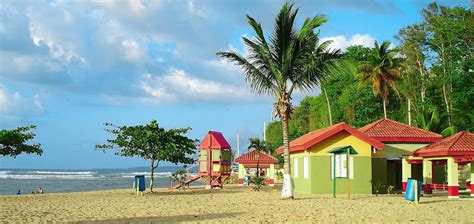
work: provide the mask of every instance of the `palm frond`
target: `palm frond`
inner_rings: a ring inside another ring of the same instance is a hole
[[[235,52],[229,51],[227,52],[218,52],[217,55],[226,59],[230,62],[232,62],[238,65],[244,69],[244,74],[246,79],[250,84],[253,91],[257,93],[274,94],[278,90],[272,79],[267,76],[269,75],[264,73],[261,67],[260,68],[256,67],[250,62],[245,58],[237,53]]]

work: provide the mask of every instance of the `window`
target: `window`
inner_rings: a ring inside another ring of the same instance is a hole
[[[335,163],[336,161],[335,168],[336,174],[336,178],[347,178],[347,155],[345,154],[336,154]],[[353,157],[349,157],[350,175],[350,179],[353,179],[354,175],[354,168]],[[334,156],[330,156],[331,162],[330,160],[331,167],[330,165],[331,173],[331,179],[335,178],[334,177]]]
[[[298,176],[298,158],[294,158],[294,177],[297,178]]]
[[[304,179],[308,179],[308,175],[309,177],[308,173],[309,169],[308,167],[309,159],[308,157],[304,157]]]

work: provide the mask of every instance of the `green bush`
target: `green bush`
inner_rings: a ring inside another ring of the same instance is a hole
[[[253,188],[254,190],[259,191],[261,187],[266,185],[265,182],[266,178],[264,177],[253,177],[251,180],[251,184],[256,185]]]

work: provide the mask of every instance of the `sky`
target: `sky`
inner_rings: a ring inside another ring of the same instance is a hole
[[[247,150],[248,138],[253,136],[262,137],[263,123],[272,121],[272,97],[259,95],[251,92],[242,75],[240,68],[217,57],[215,52],[229,50],[245,53],[245,48],[241,41],[242,36],[250,37],[254,34],[247,23],[245,15],[250,15],[262,23],[265,33],[272,32],[274,19],[283,1],[258,0],[230,1],[206,0],[202,1],[186,0],[177,1],[167,0],[117,0],[76,1],[54,0],[14,1],[0,0],[0,129],[9,129],[32,124],[37,125],[35,143],[40,142],[44,151],[43,156],[21,155],[15,158],[0,158],[0,168],[86,169],[95,168],[122,168],[144,166],[149,164],[139,158],[126,158],[94,150],[95,144],[104,144],[110,136],[104,129],[103,123],[108,122],[120,125],[145,124],[155,118],[162,127],[169,128],[191,127],[188,137],[202,139],[209,130],[221,131],[235,149],[236,135],[240,135],[241,152]],[[430,1],[398,0],[317,0],[313,1],[296,1],[295,5],[300,8],[297,23],[301,24],[306,17],[322,14],[329,16],[329,21],[319,28],[322,40],[333,40],[332,47],[343,49],[351,45],[372,46],[374,41],[388,40],[397,43],[394,37],[400,29],[421,20],[419,13]],[[319,89],[309,92],[299,92],[294,98],[296,103],[305,96],[318,95]],[[469,7],[470,1],[438,1],[442,4],[452,6],[462,5]]]

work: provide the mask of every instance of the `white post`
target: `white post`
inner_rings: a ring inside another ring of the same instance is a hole
[[[411,125],[411,101],[412,100],[408,99],[408,125],[412,126]]]
[[[266,141],[266,123],[264,120],[263,125],[263,141]]]
[[[240,141],[239,134],[237,134],[237,140],[236,138],[237,142],[237,156],[236,157],[240,156]]]

